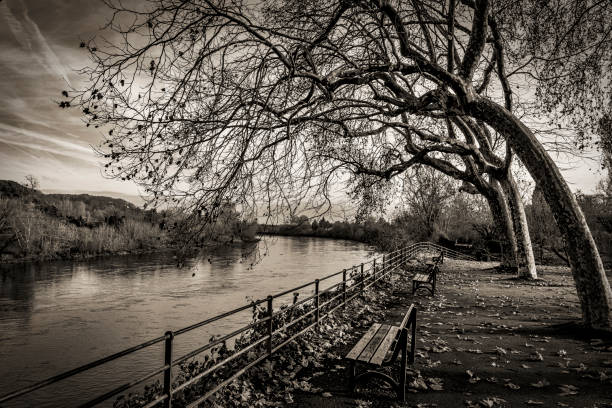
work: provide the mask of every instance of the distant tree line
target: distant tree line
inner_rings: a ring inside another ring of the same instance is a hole
[[[505,233],[495,224],[489,207],[483,197],[466,192],[463,187],[448,179],[436,178],[436,188],[429,190],[415,183],[408,188],[405,195],[406,207],[387,220],[381,217],[358,217],[351,221],[328,221],[325,217],[312,219],[306,216],[294,216],[288,223],[279,225],[259,225],[258,229],[261,233],[292,236],[307,236],[354,240],[376,246],[379,250],[391,250],[415,242],[430,240],[453,249],[468,252],[480,259],[502,258],[510,256],[510,244]],[[545,201],[540,190],[536,189],[525,209],[537,264],[568,264],[568,259],[563,238]],[[595,194],[576,193],[576,198],[582,209],[604,262],[609,265],[612,261],[612,190],[604,182]]]
[[[185,249],[188,244],[191,249],[210,244],[227,244],[255,240],[255,224],[242,219],[239,213],[232,206],[226,205],[215,223],[206,225],[206,229],[198,230],[197,215],[168,210],[159,211],[155,209],[143,210],[124,200],[101,196],[58,194],[44,194],[34,188],[39,184],[34,180],[27,180],[26,186],[10,181],[0,181],[0,261],[74,258],[113,254],[143,252],[165,248]],[[187,243],[184,238],[187,225],[191,229],[193,240]]]

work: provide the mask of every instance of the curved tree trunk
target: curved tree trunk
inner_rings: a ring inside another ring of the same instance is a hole
[[[504,192],[500,185],[495,179],[491,179],[491,183],[486,183],[483,179],[476,178],[472,180],[475,183],[470,183],[465,180],[463,185],[460,190],[472,195],[476,194],[480,194],[486,199],[490,209],[494,224],[498,232],[501,236],[505,237],[509,245],[508,251],[502,251],[501,266],[511,268],[518,268],[518,250],[517,241],[513,224],[513,219]]]
[[[604,267],[584,216],[575,198],[557,167],[535,136],[523,123],[510,112],[499,105],[485,98],[474,96],[474,100],[469,105],[470,114],[483,121],[506,137],[507,141],[526,167],[542,191],[546,200],[565,239],[572,272],[581,306],[584,323],[590,327],[608,329],[612,327],[612,291],[606,277]]]
[[[507,240],[510,246],[509,251],[503,251],[501,263],[504,267],[518,268],[518,250],[517,239],[513,225],[513,221],[510,209],[504,193],[502,189],[497,182],[493,180],[492,187],[487,194],[483,194],[487,200],[493,217],[494,222],[502,234]]]
[[[537,279],[537,273],[535,261],[524,205],[517,185],[511,173],[508,173],[507,177],[499,181],[508,200],[512,217],[513,225],[517,243],[518,259],[518,276],[523,278],[532,279]]]

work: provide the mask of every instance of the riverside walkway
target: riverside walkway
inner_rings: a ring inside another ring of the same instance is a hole
[[[221,389],[231,383],[253,367],[262,363],[307,332],[319,326],[339,308],[343,308],[370,287],[401,272],[409,261],[420,256],[427,257],[436,256],[442,251],[446,259],[467,259],[466,255],[426,242],[414,244],[304,284],[250,303],[175,331],[168,331],[156,338],[1,396],[0,407],[25,397],[29,394],[116,360],[156,345],[163,345],[163,360],[158,368],[77,404],[81,407],[92,407],[157,381],[157,386],[151,388],[141,406],[148,407],[162,406],[170,407],[178,395],[183,402],[186,395],[197,395],[183,406],[195,407],[211,398]],[[182,356],[175,357],[173,343],[183,334],[248,310],[253,310],[253,318],[251,322],[236,330],[214,338]],[[187,377],[180,372],[183,364],[201,359],[196,371]],[[230,342],[235,343],[231,350],[226,346]]]

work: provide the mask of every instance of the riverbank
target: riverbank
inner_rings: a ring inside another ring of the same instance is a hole
[[[257,225],[257,230],[259,234],[278,236],[323,238],[349,240],[375,246],[382,251],[391,251],[407,243],[408,239],[403,229],[393,225],[382,218],[375,221],[371,220],[362,223],[342,221],[328,222],[324,218],[319,221],[315,220],[310,223],[308,218],[304,217],[293,224],[266,225],[262,224]]]
[[[38,262],[69,261],[81,261],[97,259],[101,259],[119,256],[146,255],[155,253],[168,254],[176,257],[176,253],[181,253],[183,257],[185,255],[178,246],[163,246],[144,249],[133,249],[127,250],[109,251],[101,253],[82,253],[54,254],[50,256],[46,256],[14,258],[5,258],[0,255],[0,265],[8,265]],[[228,240],[206,242],[202,245],[188,251],[187,256],[194,256],[199,252],[203,250],[213,250],[217,248],[240,247],[255,244],[261,240],[259,238],[247,239],[233,238]]]
[[[523,406],[604,408],[612,406],[612,333],[586,330],[580,326],[580,310],[569,268],[560,267],[539,267],[541,279],[534,282],[517,281],[513,276],[496,273],[492,263],[445,261],[436,296],[410,295],[410,273],[401,275],[392,283],[383,283],[325,322],[321,333],[309,332],[271,360],[267,367],[255,367],[247,377],[235,382],[217,395],[211,406],[370,407],[516,407]],[[372,382],[359,385],[356,393],[349,392],[344,356],[373,322],[397,324],[411,303],[418,307],[417,353],[415,363],[409,370],[407,403],[396,403],[394,391],[383,383]]]

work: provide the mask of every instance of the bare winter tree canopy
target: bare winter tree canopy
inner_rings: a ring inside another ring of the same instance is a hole
[[[61,106],[79,105],[92,126],[100,126],[109,135],[101,151],[108,159],[108,174],[142,183],[156,199],[175,199],[213,215],[227,201],[235,202],[245,211],[263,205],[265,214],[279,213],[297,204],[319,208],[329,204],[330,186],[340,180],[371,202],[381,195],[379,180],[389,180],[418,162],[470,183],[484,175],[504,178],[516,153],[542,191],[566,240],[586,325],[609,327],[612,323],[612,296],[600,258],[581,211],[559,170],[524,119],[547,119],[560,127],[578,129],[571,137],[577,147],[598,144],[600,119],[611,115],[612,4],[608,1],[456,1],[318,0],[239,1],[208,0],[196,1],[161,0],[145,2],[135,9],[109,1],[115,12],[102,37],[80,45],[91,53],[92,64],[81,71],[88,81],[87,88],[68,93]]]

